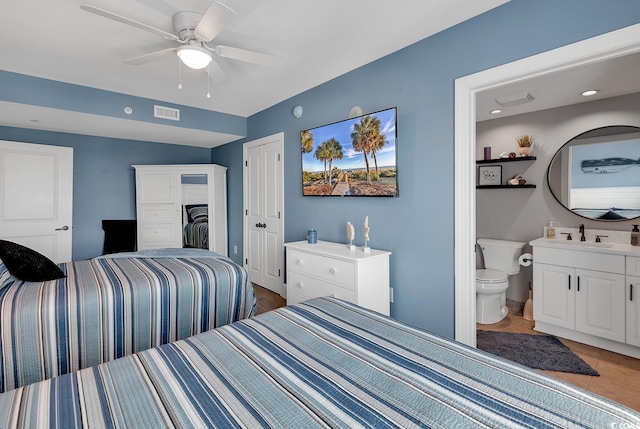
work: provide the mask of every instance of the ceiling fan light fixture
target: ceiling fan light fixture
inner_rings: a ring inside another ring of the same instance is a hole
[[[212,61],[212,57],[210,53],[205,49],[201,47],[192,45],[185,46],[178,47],[177,54],[178,56],[185,65],[193,69],[203,69]]]

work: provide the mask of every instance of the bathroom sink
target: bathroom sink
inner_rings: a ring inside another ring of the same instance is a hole
[[[613,248],[613,243],[584,242],[571,240],[551,240],[547,242],[554,244],[579,247],[596,248]]]

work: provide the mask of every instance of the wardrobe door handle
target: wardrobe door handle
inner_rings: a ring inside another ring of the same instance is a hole
[[[568,289],[571,290],[571,275],[569,275],[568,278]]]
[[[581,291],[580,290],[580,278],[581,277],[577,276],[577,292]]]
[[[630,284],[630,301],[633,301],[633,284]]]

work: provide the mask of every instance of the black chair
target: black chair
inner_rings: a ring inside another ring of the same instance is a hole
[[[102,220],[102,228],[104,231],[104,236],[103,255],[108,254],[122,252],[131,252],[136,250],[137,223],[136,220]]]

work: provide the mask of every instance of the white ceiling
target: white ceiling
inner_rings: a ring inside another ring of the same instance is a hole
[[[640,68],[640,53],[636,53],[578,67],[568,68],[538,77],[519,81],[490,90],[478,93],[476,100],[476,117],[478,121],[488,120],[552,108],[570,105],[640,92],[640,81],[638,72]],[[524,93],[528,93],[535,97],[533,101],[508,107],[502,107],[495,100]],[[593,89],[600,90],[596,95],[585,97],[580,94],[584,91]],[[501,114],[492,115],[490,111],[499,108],[503,110]]]
[[[216,57],[232,81],[227,84],[211,83],[211,99],[206,98],[208,80],[205,72],[182,67],[182,90],[177,89],[179,78],[179,61],[172,56],[138,66],[123,64],[123,60],[177,45],[159,36],[82,10],[80,5],[89,4],[169,32],[173,32],[171,16],[185,10],[204,12],[212,0],[4,0],[0,17],[0,38],[3,42],[0,69],[65,82],[246,117],[347,72],[391,53],[508,1],[504,0],[401,0],[391,3],[379,0],[218,0],[236,11],[235,19],[214,39],[215,43],[257,51],[275,56],[278,62],[272,66],[258,65]]]
[[[205,72],[179,67],[178,58],[171,56],[139,66],[125,65],[122,60],[176,45],[156,35],[82,10],[80,5],[89,4],[169,32],[173,32],[171,17],[176,12],[186,10],[204,12],[211,0],[5,0],[0,14],[1,70],[8,71],[246,117],[504,3],[509,0],[400,0],[392,4],[382,0],[218,0],[236,11],[235,17],[213,43],[253,50],[275,56],[278,62],[271,66],[258,65],[216,57],[232,81],[226,84],[210,82],[211,100],[206,97],[208,81]],[[640,91],[640,80],[635,78],[635,71],[640,69],[640,54],[513,84],[478,94],[477,119],[484,120]],[[226,134],[88,115],[79,120],[77,112],[0,102],[0,125],[4,125],[85,134],[211,147],[238,139]],[[535,98],[534,102],[507,108],[498,117],[487,113],[497,106],[494,98],[530,91]],[[587,99],[579,95],[582,89],[599,88],[601,93]],[[183,89],[179,90],[180,73]]]

